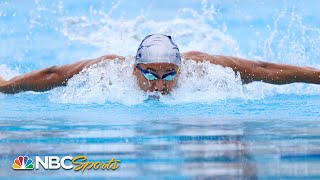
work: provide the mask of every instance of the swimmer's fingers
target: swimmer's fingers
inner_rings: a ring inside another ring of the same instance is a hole
[[[6,81],[1,75],[0,78],[0,84],[7,82]]]

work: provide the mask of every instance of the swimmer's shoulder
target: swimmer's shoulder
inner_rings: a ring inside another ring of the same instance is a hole
[[[209,55],[203,52],[197,51],[187,51],[189,52],[182,53],[182,57],[185,59],[191,59],[197,61],[201,59],[203,59],[207,57]]]
[[[86,67],[96,64],[97,64],[103,61],[113,60],[117,59],[118,60],[125,60],[125,57],[123,56],[118,55],[114,54],[107,54],[109,55],[104,55],[98,58],[94,59],[85,60],[83,61],[83,65],[81,66]]]
[[[115,60],[113,59],[125,60],[125,57],[123,56],[118,55],[114,54],[107,54],[109,55],[105,55],[98,58],[100,61],[103,60]]]
[[[71,74],[76,74],[85,68],[95,64],[97,64],[103,61],[113,60],[117,59],[118,60],[125,60],[125,57],[123,56],[118,55],[114,54],[108,54],[95,59],[90,59],[78,61],[74,63],[62,66],[54,66],[53,68],[57,69],[62,72],[67,72]]]
[[[198,51],[187,51],[189,52],[182,53],[182,57],[187,60],[193,60],[197,62],[201,62],[208,61],[213,64],[224,65],[226,64],[228,60],[227,57],[219,55],[212,55],[204,52]]]

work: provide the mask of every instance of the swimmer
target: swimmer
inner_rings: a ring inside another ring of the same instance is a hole
[[[230,56],[212,55],[203,52],[195,51],[187,52],[180,54],[178,46],[174,42],[171,36],[160,34],[152,34],[143,39],[137,51],[135,58],[135,62],[133,70],[133,74],[138,80],[139,87],[143,90],[152,92],[157,91],[164,95],[170,93],[177,83],[179,77],[181,65],[181,59],[189,59],[198,62],[208,61],[213,64],[232,68],[235,73],[239,71],[243,85],[254,81],[259,81],[274,84],[285,84],[298,82],[320,84],[320,70],[309,67],[302,67],[283,64],[279,64],[257,61],[251,61],[244,59]],[[125,57],[113,54],[111,55],[106,55],[96,59],[85,60],[62,66],[55,66],[40,70],[35,71],[22,75],[17,76],[7,81],[0,76],[0,92],[10,94],[26,91],[33,91],[40,92],[49,90],[59,86],[63,86],[67,85],[68,80],[87,67],[105,60],[110,60],[117,59],[124,60]]]

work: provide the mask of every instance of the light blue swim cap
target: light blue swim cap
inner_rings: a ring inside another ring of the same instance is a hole
[[[171,36],[160,34],[153,34],[145,37],[142,41],[137,51],[135,64],[142,63],[146,63],[144,64],[153,63],[164,63],[162,62],[175,64],[178,66],[182,65],[181,64],[181,57],[178,46],[174,43],[171,37]]]

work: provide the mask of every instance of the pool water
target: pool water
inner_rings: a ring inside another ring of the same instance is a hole
[[[193,50],[198,50],[214,54],[224,54],[252,59],[320,68],[319,60],[320,40],[320,17],[315,7],[319,6],[317,0],[306,3],[298,1],[229,1],[221,2],[203,1],[149,2],[140,0],[136,2],[126,1],[103,2],[67,1],[0,1],[0,75],[8,79],[16,75],[57,64],[62,65],[82,59],[99,57],[104,54],[114,53],[123,55],[127,57],[126,61],[108,60],[85,70],[71,79],[66,86],[42,93],[26,92],[14,95],[0,94],[0,179],[51,179],[70,178],[79,179],[134,178],[148,179],[152,178],[191,179],[211,178],[232,179],[320,179],[320,86],[301,83],[277,86],[259,82],[242,85],[239,77],[229,69],[207,63],[196,63],[191,60],[184,60],[178,85],[171,95],[153,99],[139,89],[132,74],[133,57],[140,40],[147,34],[156,32],[171,34],[182,52]],[[122,161],[118,170],[86,170],[82,173],[74,170],[15,170],[11,168],[15,158],[20,155],[27,155],[34,160],[35,156],[74,156],[85,155],[91,161],[107,161],[113,157]]]
[[[128,107],[120,104],[86,105],[49,104],[44,95],[25,94],[18,97],[6,97],[0,104],[9,103],[10,105],[1,116],[1,177],[43,177],[71,176],[79,178],[90,177],[145,177],[154,176],[174,178],[203,177],[240,178],[302,178],[319,177],[319,122],[319,102],[320,96],[307,96],[279,95],[255,101],[231,100],[222,100],[212,104],[200,104],[166,105],[160,102],[152,100],[143,104]],[[115,171],[85,171],[84,175],[79,172],[61,170],[57,171],[19,172],[11,170],[10,166],[14,158],[22,154],[26,154],[30,156],[43,155],[73,156],[85,155],[91,160],[110,159],[112,156],[121,160],[121,167]],[[21,108],[11,108],[17,106]],[[291,111],[295,109],[300,111]]]

